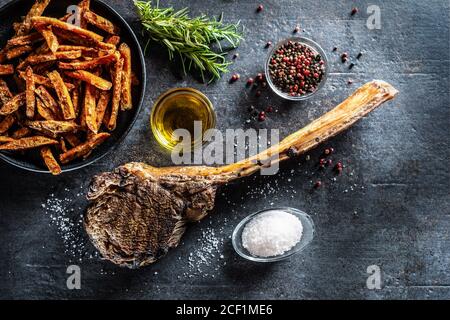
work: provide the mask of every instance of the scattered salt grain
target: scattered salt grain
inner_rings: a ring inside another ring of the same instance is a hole
[[[83,231],[83,210],[80,203],[85,201],[84,196],[81,192],[77,193],[75,197],[69,188],[65,188],[59,191],[57,196],[53,193],[49,194],[48,198],[41,205],[44,212],[50,220],[50,225],[54,226],[58,235],[61,239],[64,246],[64,253],[69,256],[70,261],[74,261],[81,262],[83,258],[87,257],[89,258],[98,257],[98,252],[91,252],[87,249],[89,240],[88,240]],[[83,185],[79,188],[82,189]]]

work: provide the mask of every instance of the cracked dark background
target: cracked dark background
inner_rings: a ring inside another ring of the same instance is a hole
[[[241,55],[229,69],[240,74],[243,79],[232,85],[228,84],[229,74],[210,86],[198,83],[191,75],[181,79],[174,74],[163,50],[154,49],[146,58],[148,81],[144,106],[132,131],[115,152],[89,167],[57,177],[26,172],[0,162],[0,299],[77,299],[81,298],[126,299],[375,299],[450,298],[449,115],[449,1],[344,1],[324,0],[222,1],[216,0],[160,1],[162,6],[190,7],[191,15],[224,13],[226,23],[240,20],[245,29],[245,40],[237,51]],[[129,161],[144,161],[156,166],[170,165],[170,157],[156,145],[149,127],[150,108],[159,94],[172,87],[190,86],[205,92],[213,102],[218,114],[218,128],[279,128],[283,137],[334,107],[359,86],[373,79],[383,79],[393,85],[401,92],[395,100],[387,103],[347,131],[327,143],[336,149],[335,157],[347,166],[336,182],[331,181],[332,173],[318,173],[315,166],[324,146],[310,153],[311,160],[300,159],[283,164],[279,175],[272,177],[254,176],[219,191],[215,209],[208,218],[188,230],[181,245],[156,264],[139,270],[119,268],[90,254],[94,249],[77,223],[65,236],[43,204],[48,204],[48,199],[62,200],[69,219],[78,221],[87,203],[83,198],[91,176]],[[262,71],[267,52],[264,46],[267,41],[275,42],[290,35],[298,23],[302,29],[302,34],[317,41],[327,53],[331,70],[326,86],[316,97],[303,103],[287,103],[268,93],[257,99],[245,87],[245,78]],[[228,238],[237,222],[250,213],[271,206],[294,206],[309,213],[315,222],[317,232],[315,240],[304,252],[284,262],[260,265],[242,260],[233,252]],[[202,248],[203,232],[212,230],[225,236],[217,252],[223,258],[214,258],[198,272],[189,266],[188,256]],[[108,0],[110,4],[129,22],[138,35],[140,31],[132,1]],[[272,104],[279,110],[262,123],[244,123],[249,117],[247,109],[251,104],[261,110]],[[81,266],[82,290],[68,290],[66,269],[71,263]],[[379,265],[382,273],[382,290],[367,290],[367,266]],[[367,7],[372,4],[379,5],[381,12],[381,30],[370,30],[366,27]],[[361,50],[364,54],[352,70],[340,62],[338,53],[331,52],[334,46],[353,57]],[[324,179],[325,187],[311,193],[311,180]],[[259,2],[265,6],[264,11],[256,15],[255,10]],[[361,9],[355,16],[349,17],[353,5]],[[0,7],[9,1],[0,0]]]

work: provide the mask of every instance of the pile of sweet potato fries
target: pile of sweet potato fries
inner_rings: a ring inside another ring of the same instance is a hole
[[[110,21],[90,10],[90,0],[84,0],[78,4],[79,14],[75,20],[71,13],[59,19],[42,16],[51,0],[37,0],[23,20],[13,25],[15,34],[0,51],[0,150],[15,151],[37,150],[51,173],[56,175],[61,173],[60,163],[66,164],[76,159],[85,159],[91,154],[92,150],[105,141],[116,127],[119,112],[133,108],[131,88],[137,81],[132,71],[130,46],[121,41],[119,28]],[[68,19],[80,22],[78,26],[68,22]],[[13,94],[9,88],[16,88]]]

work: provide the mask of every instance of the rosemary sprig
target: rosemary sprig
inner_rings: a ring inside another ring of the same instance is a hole
[[[174,60],[175,54],[179,56],[181,61],[184,73],[190,70],[194,67],[200,71],[203,81],[205,81],[205,73],[211,77],[209,82],[220,78],[220,74],[228,71],[229,62],[225,58],[226,53],[221,46],[220,41],[224,40],[228,42],[232,48],[236,48],[242,38],[242,34],[238,31],[239,23],[227,25],[222,22],[222,16],[217,20],[210,19],[204,15],[194,18],[189,18],[187,7],[178,11],[171,7],[167,8],[159,8],[159,1],[156,2],[156,6],[152,6],[152,2],[135,1],[145,33],[149,38],[147,43],[153,40],[163,44],[168,50],[169,58]],[[220,52],[215,52],[211,48],[212,43],[217,43]]]

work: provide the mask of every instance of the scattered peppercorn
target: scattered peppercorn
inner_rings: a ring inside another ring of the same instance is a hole
[[[317,189],[321,187],[322,186],[322,182],[319,180],[320,181],[316,181],[314,185],[314,188]]]
[[[341,162],[338,162],[335,166],[335,170],[340,174],[342,172],[343,168],[343,166]]]
[[[230,83],[236,82],[240,77],[239,74],[233,74],[230,80]]]
[[[352,16],[356,14],[359,10],[355,7],[353,9],[352,7],[351,14]]]
[[[255,95],[256,97],[260,97],[261,95],[261,91],[259,90],[257,91],[256,91]]]
[[[358,55],[356,57],[356,59],[360,59],[362,56],[362,52],[358,53]]]
[[[330,147],[330,149],[329,147],[330,153],[334,153],[335,149],[334,151],[334,148]]]
[[[263,74],[262,73],[258,73],[256,77],[256,81],[259,82],[263,81]]]
[[[354,82],[353,81],[352,79],[349,79],[347,83],[350,85]]]
[[[292,96],[301,96],[315,91],[322,80],[325,72],[325,68],[324,61],[321,55],[308,46],[296,41],[289,41],[275,50],[270,60],[269,67],[269,74],[274,84],[280,91]]]
[[[324,154],[326,155],[330,155],[331,154],[331,150],[328,148],[324,150]]]
[[[267,87],[267,82],[262,82],[261,85],[263,88]]]
[[[350,69],[351,69],[356,65],[354,63],[350,63],[349,68]]]
[[[272,42],[270,41],[268,41],[265,46],[265,48],[269,48],[272,44]]]
[[[300,31],[300,27],[298,26],[296,26],[293,31],[293,33],[298,33]]]
[[[261,122],[266,120],[266,115],[264,111],[261,111],[258,116],[258,120]]]
[[[239,53],[235,53],[233,56],[233,59],[237,59],[239,57]]]
[[[343,52],[341,56],[341,60],[344,64],[348,59],[348,55],[345,51],[344,54]]]
[[[253,78],[249,78],[247,81],[247,86],[251,86],[254,82],[254,79]]]
[[[258,13],[262,11],[263,11],[264,8],[263,5],[258,5],[257,9],[256,10]]]
[[[333,47],[332,51],[334,52],[337,51],[338,48],[337,47]]]

